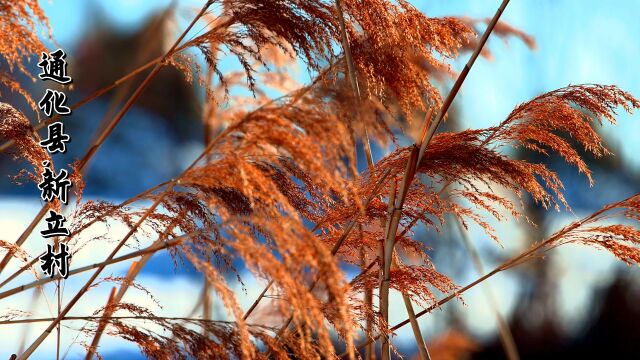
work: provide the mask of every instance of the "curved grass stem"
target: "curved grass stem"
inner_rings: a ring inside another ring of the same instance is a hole
[[[78,171],[80,171],[110,134],[125,114],[146,88],[150,82],[160,70],[161,65],[157,64],[147,77],[136,90],[118,114],[102,133],[81,161],[79,167]],[[77,302],[86,292],[105,267],[105,264],[96,270],[89,280],[64,308],[57,317],[25,351],[17,359],[26,359],[38,348],[60,321],[73,307]],[[161,195],[137,222],[134,226],[112,251],[106,261],[113,259],[117,253],[137,229],[164,199]],[[170,56],[187,34],[204,14],[213,1],[209,0],[202,8],[187,28],[180,36],[168,52],[164,55],[164,59]],[[212,141],[203,154],[190,165],[185,172],[189,170],[196,165],[199,161],[210,149],[216,141]],[[167,188],[163,194],[167,194],[178,183],[176,178]]]

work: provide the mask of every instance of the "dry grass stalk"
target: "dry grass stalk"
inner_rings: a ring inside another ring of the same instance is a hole
[[[124,201],[118,205],[100,214],[84,224],[74,229],[74,231],[71,235],[68,240],[72,240],[78,235],[91,226],[97,223],[105,221],[107,218],[115,216],[119,209],[121,209],[144,198],[153,192],[167,185],[169,182],[164,182],[144,191],[143,192]],[[38,260],[38,258],[44,254],[44,252],[36,256],[29,262],[24,265],[19,269],[0,283],[0,288],[3,287],[25,271],[31,269]],[[19,247],[15,247],[15,251],[20,252],[21,250]],[[10,247],[14,249],[14,246]]]
[[[34,54],[39,54],[46,49],[38,34],[37,28],[42,25],[51,39],[51,29],[48,20],[38,2],[34,0],[26,1],[3,1],[0,7],[0,16],[2,20],[0,24],[0,55],[12,73],[16,67],[20,73],[34,81],[32,74],[28,71],[23,62]],[[28,93],[14,78],[13,74],[3,72],[0,76],[0,84],[24,97],[28,104],[34,111],[39,116],[35,102]]]
[[[98,348],[99,341],[102,334],[108,323],[108,318],[112,316],[107,314],[106,309],[109,309],[111,304],[113,304],[114,296],[115,298],[117,288],[113,287],[111,291],[105,307],[105,312],[100,321],[93,340],[87,351],[85,358],[85,360],[91,360]],[[52,321],[56,319],[52,319]]]

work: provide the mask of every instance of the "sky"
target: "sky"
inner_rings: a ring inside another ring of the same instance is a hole
[[[614,84],[640,97],[640,73],[637,68],[640,51],[640,22],[637,17],[640,2],[630,0],[611,2],[588,0],[520,0],[511,2],[502,16],[503,20],[533,36],[539,45],[533,52],[515,38],[506,43],[499,40],[489,40],[489,46],[495,58],[490,61],[481,59],[475,64],[454,104],[459,109],[463,126],[471,128],[491,126],[504,119],[515,106],[541,93],[571,84],[591,83]],[[71,50],[92,23],[86,17],[97,9],[112,23],[123,29],[133,31],[149,16],[165,8],[171,2],[167,0],[54,0],[41,2],[50,20],[54,36],[62,48]],[[553,266],[562,269],[562,292],[559,296],[561,306],[567,315],[566,324],[568,328],[581,328],[581,317],[593,289],[609,280],[616,265],[613,260],[591,250],[569,248],[561,250],[553,259]],[[183,271],[169,278],[164,268],[167,258],[161,256],[139,278],[165,308],[155,308],[153,301],[132,290],[127,296],[134,296],[160,314],[187,314],[192,308],[191,299],[174,297],[175,292],[198,294],[201,286],[199,279]],[[638,174],[640,166],[640,113],[630,116],[620,113],[618,126],[605,126],[607,141],[617,155],[624,160],[627,171]],[[37,200],[0,197],[0,239],[16,239],[40,206]],[[499,0],[480,0],[456,1],[435,0],[412,2],[429,16],[464,15],[476,18],[491,17],[499,5]],[[489,309],[480,291],[472,291],[465,297],[467,318],[470,327],[479,337],[491,335],[494,327]],[[506,314],[513,308],[517,287],[516,278],[502,273],[490,282],[496,293],[500,309]],[[91,291],[76,310],[77,314],[91,312],[108,297],[109,287],[105,286]],[[7,358],[22,333],[0,327],[0,358]],[[117,358],[121,351],[136,351],[133,346],[125,342],[105,339],[102,346],[113,350],[106,351],[107,358]],[[640,190],[636,184],[620,184],[614,188],[601,190],[614,199]],[[437,333],[442,312],[436,312],[433,316],[420,321],[427,337]],[[52,297],[47,300],[40,298],[34,305],[34,316],[50,316]],[[20,307],[33,296],[28,292],[9,301],[0,299],[1,308]],[[79,265],[99,261],[106,247],[74,260]],[[511,224],[503,224],[502,230],[515,234],[516,241],[504,244],[506,252],[523,245]],[[52,336],[34,358],[48,359],[55,346]],[[247,296],[241,298],[246,307],[262,287],[249,281]],[[579,211],[575,214],[560,214],[553,219],[553,225],[558,227],[580,215]],[[81,276],[67,282],[68,296],[87,279]],[[181,9],[199,9],[201,1],[181,0],[177,3]],[[176,28],[183,29],[193,15],[186,10],[181,12]],[[399,305],[391,316],[392,324],[407,317]],[[408,328],[398,332],[397,342],[411,341]],[[69,359],[81,358],[82,349],[77,346],[71,348]],[[116,275],[126,272],[128,262],[109,269]],[[40,252],[32,238],[26,249],[32,253]],[[16,279],[15,285],[31,280],[31,274]],[[186,149],[185,163],[191,151],[195,157],[199,149]],[[465,56],[453,66],[459,70],[466,60]],[[585,184],[575,185],[569,181],[567,191],[573,186],[583,189]],[[489,247],[496,247],[485,239],[476,239]],[[458,283],[472,280],[476,275],[470,274]],[[32,336],[38,333],[43,327],[34,326]],[[594,179],[606,181],[606,173]],[[112,235],[126,230],[114,228]]]

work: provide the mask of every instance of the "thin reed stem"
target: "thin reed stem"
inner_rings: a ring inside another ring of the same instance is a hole
[[[154,316],[142,316],[138,315],[136,316],[112,316],[107,319],[120,320],[156,320],[179,321],[183,321],[197,323],[211,323],[232,324],[236,324],[232,321],[214,320],[208,320],[200,318],[186,317],[176,317]],[[51,317],[49,318],[16,319],[0,321],[0,325],[25,324],[54,321],[56,318]],[[67,316],[62,319],[62,321],[91,321],[102,320],[104,316]],[[247,325],[251,327],[255,327],[273,330],[273,328],[260,324],[256,324],[248,323]]]
[[[162,63],[169,55],[174,53],[178,42],[176,42],[169,52],[162,57],[155,64],[155,66],[145,79],[139,86],[120,111],[108,125],[100,133],[92,145],[78,164],[76,171],[82,172],[84,168],[124,116],[137,100],[144,91],[151,81],[159,72],[162,67]],[[15,243],[18,246],[22,246],[32,232],[36,225],[39,223],[50,208],[50,203],[45,203],[41,209]],[[4,270],[13,256],[13,252],[9,252],[0,262],[0,273]],[[185,33],[180,37],[179,41],[183,40]]]
[[[77,103],[70,106],[69,107],[72,111],[77,109],[97,98],[105,94],[124,83],[132,79],[137,75],[143,72],[153,66],[159,64],[163,57],[158,57],[140,66],[134,70],[115,81],[113,83],[102,88],[89,95]],[[39,136],[37,132],[42,129],[55,122],[63,120],[65,117],[57,115],[40,122],[32,127],[32,135]],[[5,151],[15,145],[15,142],[12,138],[0,145],[0,153]]]
[[[129,205],[142,199],[149,194],[168,184],[170,182],[166,181],[144,191],[120,203],[117,208]],[[92,225],[109,217],[116,211],[115,207],[107,212],[98,216],[90,221],[79,229],[71,234],[67,239],[70,240],[77,236]],[[45,254],[44,252],[36,256],[29,262],[23,266],[11,275],[0,284],[0,288],[3,287],[25,271],[31,268],[38,261],[39,257]]]
[[[522,264],[531,259],[536,258],[535,254],[560,239],[565,235],[595,218],[610,209],[606,207],[597,212],[564,228],[545,240],[533,246],[528,249],[504,262],[489,272],[451,294],[440,300],[431,306],[415,314],[416,319],[440,307],[451,300],[463,294],[467,291],[488,279],[501,272]],[[389,328],[389,332],[393,332],[410,323],[411,319],[407,319]],[[358,350],[363,348],[369,343],[375,341],[382,336],[378,335],[373,339],[368,340],[357,347]],[[338,358],[344,358],[348,353],[343,353]]]
[[[201,230],[177,237],[160,245],[155,245],[106,261],[100,262],[69,270],[68,275],[70,277],[90,270],[125,261],[147,254],[151,254],[162,250],[178,246],[184,243],[189,238],[207,229]],[[52,277],[46,277],[11,289],[0,293],[0,299],[3,299],[26,290],[44,285],[62,278],[59,274]]]
[[[385,238],[385,255],[393,253],[393,249],[405,199],[411,183],[413,180],[418,164],[420,164],[428,145],[433,137],[464,81],[474,63],[481,51],[507,5],[510,0],[503,0],[480,40],[476,48],[462,71],[458,77],[442,106],[434,122],[431,124],[424,140],[421,144],[416,144],[412,149],[400,187],[399,195],[396,199],[393,210],[389,212],[390,219]],[[382,360],[390,360],[390,349],[387,336],[383,336],[382,343]],[[381,297],[385,296],[388,297],[388,282],[383,281],[380,288]],[[385,312],[381,311],[385,323],[388,323],[388,317],[384,316]],[[383,280],[389,276],[383,272]],[[389,271],[390,268],[385,265],[385,271]],[[381,304],[385,303],[381,299]]]
[[[59,323],[56,329],[56,360],[60,360],[61,336],[61,328]],[[56,281],[57,303],[57,312],[58,316],[59,316],[61,308],[61,288],[60,284],[61,280]]]
[[[360,102],[362,100],[353,58],[351,52],[351,48],[348,36],[346,32],[345,22],[341,2],[340,0],[336,0],[335,2],[338,15],[338,20],[340,28],[342,47],[345,55],[345,59],[347,66],[347,73],[351,86],[354,97],[358,103],[355,108],[356,114],[360,114],[361,109]],[[374,164],[367,127],[364,121],[362,123],[364,135],[364,139],[363,139],[368,169],[373,169]]]
[[[332,255],[336,254],[344,241],[349,235],[355,226],[356,221],[352,219],[346,225],[342,234],[331,250]],[[391,172],[387,170],[377,180],[372,192],[364,203],[364,209],[368,206],[371,201],[377,194],[384,182]],[[246,320],[255,309],[271,287],[276,281],[270,280],[258,297],[252,304],[243,317]],[[312,230],[313,233],[319,229],[319,225],[316,225]],[[287,327],[288,325],[291,320],[287,321]]]

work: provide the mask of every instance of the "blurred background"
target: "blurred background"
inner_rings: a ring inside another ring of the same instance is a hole
[[[595,249],[566,246],[553,251],[542,261],[532,262],[498,275],[487,282],[496,306],[491,305],[486,286],[475,287],[464,296],[465,304],[453,301],[420,320],[423,333],[434,352],[434,360],[463,358],[492,359],[505,357],[497,333],[494,308],[507,320],[522,358],[606,357],[639,358],[640,352],[640,272]],[[502,121],[515,106],[544,92],[572,84],[592,83],[614,84],[640,98],[640,72],[636,71],[640,52],[640,23],[637,18],[640,3],[634,0],[610,2],[590,0],[524,0],[511,2],[501,19],[534,37],[538,47],[533,51],[518,39],[488,41],[493,59],[478,59],[453,105],[448,129],[488,127]],[[202,89],[189,83],[179,71],[165,67],[95,156],[86,175],[85,199],[106,199],[117,203],[175,176],[202,151]],[[165,52],[203,2],[192,0],[146,0],[58,0],[42,2],[58,45],[68,55],[69,73],[74,79],[73,91],[65,91],[70,105]],[[574,212],[545,211],[532,205],[527,207],[528,215],[540,225],[536,229],[524,223],[496,223],[502,243],[497,244],[473,227],[467,234],[478,250],[485,268],[490,270],[516,252],[545,237],[563,225],[599,209],[602,205],[640,192],[640,115],[619,114],[617,126],[604,125],[601,132],[614,156],[588,161],[597,183],[590,189],[587,179],[558,159],[521,152],[512,155],[548,163],[558,172],[566,187],[565,194]],[[175,268],[172,259],[164,253],[156,254],[138,278],[163,306],[161,310],[142,293],[131,291],[127,294],[154,309],[157,314],[185,315],[192,312],[203,282],[198,273],[185,264]],[[41,207],[38,190],[31,182],[18,187],[9,179],[25,165],[1,155],[0,166],[0,239],[14,241]],[[57,164],[68,163],[83,155],[97,130],[119,109],[115,105],[143,78],[139,78],[77,110],[65,122],[65,132],[73,137],[66,154],[55,156]],[[480,276],[461,240],[465,235],[456,226],[438,235],[419,230],[417,236],[434,249],[431,255],[438,270],[452,277],[457,284],[464,285]],[[429,16],[491,17],[501,1],[495,0],[470,1],[418,0],[411,2]],[[26,292],[19,297],[0,300],[0,309],[21,309],[29,302],[34,317],[47,317],[54,313],[54,299]],[[18,326],[0,326],[0,358],[6,358],[20,347],[24,334],[39,335],[41,324]],[[135,346],[117,339],[104,338],[100,352],[106,359],[143,358]],[[109,287],[93,289],[73,313],[88,314],[107,301]],[[400,330],[392,342],[407,355],[415,353],[409,327]],[[69,345],[67,359],[81,358],[85,350],[76,343],[75,332],[66,331],[63,343]],[[248,276],[244,279],[247,295],[240,298],[247,307],[264,285]],[[401,296],[392,297],[391,324],[407,318]],[[31,120],[35,115],[19,98],[4,90],[2,101],[19,106]],[[32,97],[38,101],[48,83],[23,80]],[[99,261],[105,256],[99,247],[74,260],[84,264]],[[52,336],[33,358],[48,359],[55,353],[55,342]],[[66,300],[87,277],[78,276],[67,281]],[[32,237],[25,248],[32,255],[43,251],[40,239]],[[129,265],[126,261],[107,270],[116,275],[124,275]],[[226,317],[213,298],[214,318]],[[453,65],[459,71],[468,58],[468,53]],[[382,157],[389,149],[374,148],[374,157]],[[304,84],[310,78],[301,70],[297,80]],[[127,229],[115,228],[109,231],[114,238]],[[38,74],[36,54],[29,67]],[[30,275],[17,279],[15,285],[30,280]],[[53,288],[45,288],[45,293],[53,294]],[[176,297],[176,293],[194,295]]]

